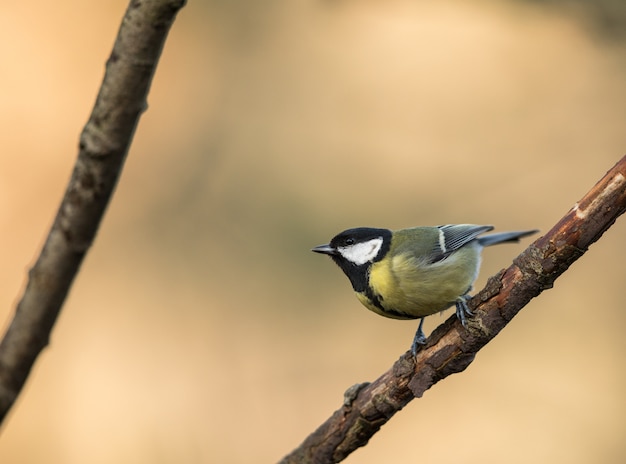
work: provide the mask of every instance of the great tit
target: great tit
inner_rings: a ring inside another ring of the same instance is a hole
[[[479,237],[482,233],[492,230],[494,226],[484,225],[461,224],[430,227],[417,227],[392,231],[387,229],[363,227],[345,230],[337,235],[327,244],[315,247],[311,251],[329,255],[348,277],[359,301],[370,310],[382,316],[397,319],[421,319],[411,348],[414,355],[426,339],[423,330],[424,317],[444,310],[456,304],[456,314],[465,327],[467,317],[473,315],[467,305],[472,286],[478,275],[481,259],[481,252],[484,247],[507,242],[518,242],[520,238],[536,233],[536,230],[497,233]]]

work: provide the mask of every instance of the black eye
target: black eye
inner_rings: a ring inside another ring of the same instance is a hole
[[[345,240],[345,244],[349,246],[355,244],[355,239],[353,238],[348,238]]]

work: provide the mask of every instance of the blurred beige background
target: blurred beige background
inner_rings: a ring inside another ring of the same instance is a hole
[[[417,323],[382,319],[360,306],[339,268],[308,250],[348,227],[366,225],[396,228],[454,222],[494,223],[498,230],[538,228],[545,232],[626,152],[626,56],[624,44],[604,36],[574,15],[521,2],[310,1],[189,2],[173,27],[119,187],[46,349],[0,434],[0,463],[256,463],[277,461],[340,406],[344,390],[352,384],[375,379],[409,348]],[[531,303],[478,357],[466,372],[450,377],[404,409],[363,448],[348,458],[347,463],[529,463],[617,463],[626,461],[626,409],[624,280],[626,220],[622,219],[547,292]],[[0,7],[0,104],[2,158],[0,172],[0,318],[6,325],[58,205],[76,155],[78,136],[89,115],[126,2],[4,2]],[[524,247],[512,245],[487,250],[479,287]],[[445,319],[435,316],[426,321],[427,334]]]

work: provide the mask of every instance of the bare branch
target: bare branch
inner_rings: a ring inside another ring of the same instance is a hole
[[[78,157],[64,197],[40,255],[30,271],[26,289],[17,306],[15,314],[0,344],[0,422],[4,419],[23,386],[38,355],[48,343],[49,335],[79,267],[93,240],[118,179],[141,113],[146,109],[146,98],[167,35],[177,13],[185,5],[185,0],[132,0],[126,12],[111,54],[107,62],[105,75],[92,113],[81,135]]]
[[[468,320],[467,331],[453,316],[436,329],[414,359],[408,351],[391,368],[371,384],[353,386],[346,392],[344,404],[297,448],[283,459],[280,463],[333,463],[341,461],[357,448],[365,445],[374,433],[396,413],[415,397],[419,397],[435,383],[451,374],[462,371],[472,362],[477,352],[500,332],[509,321],[533,298],[552,286],[554,281],[600,237],[626,209],[626,155],[544,236],[538,239],[516,258],[511,266],[489,279],[485,288],[470,301],[469,305],[476,316]]]

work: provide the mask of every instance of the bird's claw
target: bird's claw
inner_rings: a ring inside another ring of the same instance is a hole
[[[424,318],[421,318],[419,325],[417,330],[411,347],[411,351],[414,356],[416,355],[418,348],[426,343],[426,337],[423,331]]]
[[[473,316],[475,314],[468,308],[467,301],[470,297],[470,295],[466,294],[459,297],[456,302],[456,314],[458,318],[461,322],[464,328],[466,325],[466,321],[467,317]]]

